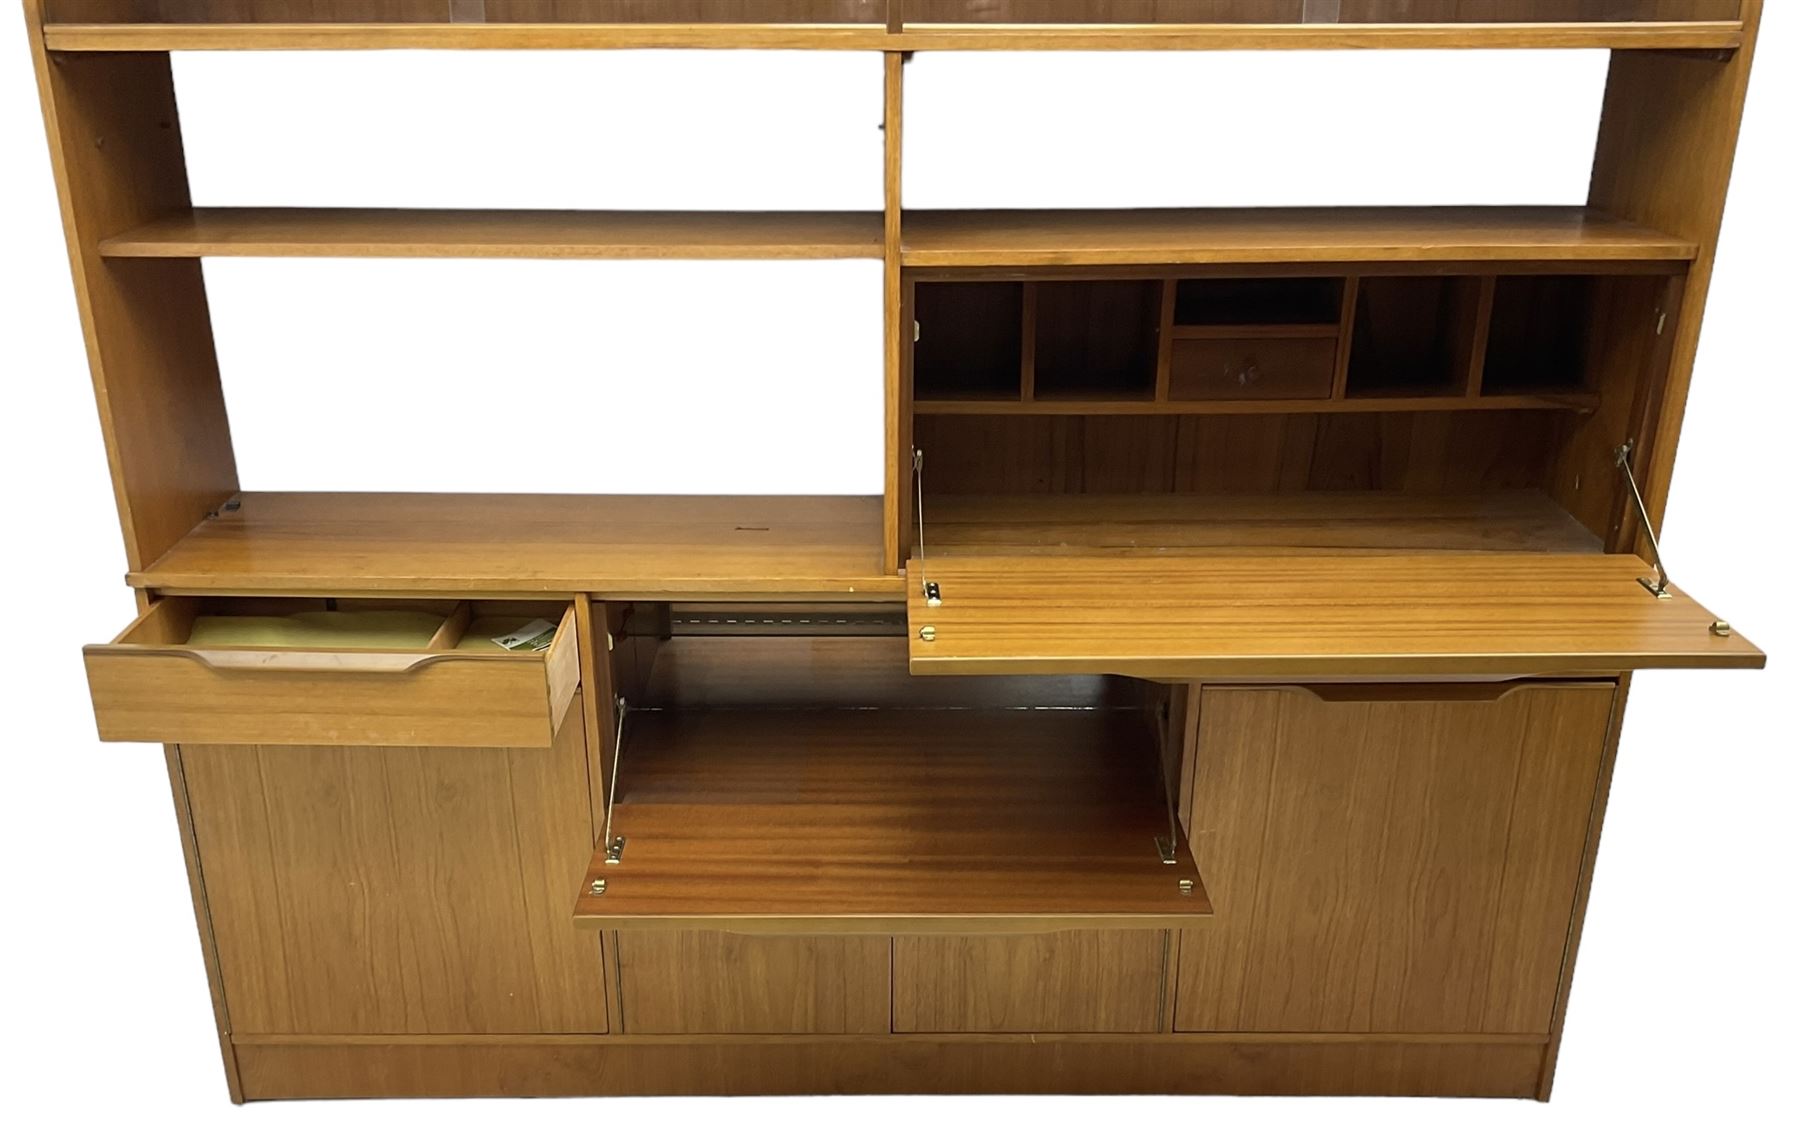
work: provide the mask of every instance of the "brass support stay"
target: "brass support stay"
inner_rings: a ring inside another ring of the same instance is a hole
[[[922,588],[926,604],[931,607],[942,606],[941,591],[938,583],[925,578],[925,544],[922,472],[924,460],[923,450],[915,447],[913,451],[913,471],[915,482],[915,498],[917,522],[918,542],[916,554],[923,583]]]
[[[1640,577],[1637,581],[1658,599],[1670,599],[1669,579],[1663,560],[1657,536],[1631,467],[1631,458],[1634,442],[1629,440],[1618,447],[1615,453],[1616,465],[1622,473],[1651,551],[1656,578]]]
[[[611,865],[621,864],[626,839],[622,837],[615,838],[612,832],[613,814],[616,801],[619,767],[626,722],[629,706],[622,696],[616,698],[615,713],[615,737],[613,748],[611,771],[607,786],[602,840],[606,855],[605,863]],[[604,891],[603,882],[596,882],[595,895]]]

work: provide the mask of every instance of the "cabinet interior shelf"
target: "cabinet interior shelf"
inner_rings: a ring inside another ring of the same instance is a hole
[[[1157,742],[1141,712],[1110,710],[919,710],[646,710],[628,715],[614,827],[626,842],[619,865],[597,853],[585,884],[605,880],[603,894],[584,893],[576,905],[576,923],[607,929],[721,928],[744,932],[1020,932],[1094,928],[1156,928],[1205,920],[1212,912],[1185,840],[1179,842],[1176,864],[1162,864],[1156,846],[1171,824],[1156,774]]]
[[[1310,492],[1254,495],[1116,495],[1092,494],[984,495],[926,493],[924,504],[927,556],[1108,554],[1149,556],[1198,549],[1263,555],[1328,549],[1338,553],[1424,551],[1440,552],[1599,553],[1601,542],[1542,491],[1519,491],[1433,496],[1385,492]]]
[[[1199,415],[1234,415],[1480,411],[1525,410],[1590,411],[1598,407],[1600,396],[1590,393],[1519,393],[1466,396],[1353,395],[1339,398],[1250,400],[1162,400],[1149,397],[1119,399],[1095,396],[1028,400],[1012,399],[934,399],[914,401],[914,412],[921,415],[1025,415],[1108,416],[1158,414]]]

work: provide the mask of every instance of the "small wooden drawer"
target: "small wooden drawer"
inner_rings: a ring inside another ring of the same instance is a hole
[[[1331,392],[1337,354],[1336,337],[1225,337],[1180,337],[1173,343],[1170,368],[1170,398],[1176,400],[1248,400],[1329,398]]]
[[[502,747],[549,748],[571,704],[579,679],[574,608],[560,602],[488,603],[170,598],[158,601],[114,641],[83,650],[101,740],[210,744]],[[365,612],[379,609],[431,612],[439,616],[436,633],[403,646],[327,645],[333,637],[315,635],[302,647],[247,639],[251,645],[189,642],[201,617],[269,617],[330,611]],[[517,622],[541,620],[554,628],[543,650],[507,650],[482,636]]]

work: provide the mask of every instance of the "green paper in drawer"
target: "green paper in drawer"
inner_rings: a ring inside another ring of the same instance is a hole
[[[493,651],[499,649],[527,652],[545,651],[553,640],[557,627],[555,623],[541,618],[526,617],[484,616],[472,620],[458,644],[457,650],[474,651]]]
[[[443,623],[443,616],[427,612],[379,611],[310,611],[288,616],[197,616],[186,643],[197,646],[406,649],[424,650]]]

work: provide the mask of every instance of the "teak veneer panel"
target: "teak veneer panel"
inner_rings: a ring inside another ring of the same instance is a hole
[[[127,577],[131,585],[176,594],[341,594],[355,592],[435,594],[550,594],[584,592],[628,598],[690,598],[714,595],[859,593],[896,599],[901,582],[880,572],[882,507],[879,497],[831,497],[317,493],[243,493],[238,508],[205,520],[149,570]]]
[[[552,645],[542,652],[436,650],[394,651],[189,647],[170,633],[172,611],[189,601],[160,599],[114,642],[85,647],[84,661],[101,740],[221,744],[527,748],[552,746],[571,707],[580,680],[575,615],[562,614]]]
[[[1082,931],[1014,936],[952,937],[895,937],[893,944],[893,1030],[898,1033],[961,1032],[1080,1032],[1153,1033],[1162,1031],[1170,935],[1162,931]]]
[[[720,49],[921,51],[926,50],[1143,50],[1551,49],[1733,50],[1744,41],[1741,22],[1721,21],[1594,23],[1552,22],[1410,24],[1074,25],[909,25],[895,34],[878,25],[734,24],[323,23],[48,24],[43,39],[49,50],[72,52],[159,52],[221,50],[380,50],[489,49],[493,50]]]
[[[622,864],[608,865],[597,855],[588,877],[607,882],[603,895],[583,894],[574,908],[577,924],[610,929],[713,929],[760,933],[998,933],[1090,928],[1156,928],[1205,919],[1211,909],[1183,842],[1175,865],[1160,863],[1155,840],[1169,833],[1167,810],[1156,772],[1158,746],[1139,712],[1079,710],[760,710],[641,711],[629,714],[613,830],[626,839]],[[1180,893],[1180,879],[1193,881],[1192,894]]]
[[[1600,542],[1543,493],[1519,491],[1463,496],[1430,496],[1377,492],[1322,492],[1267,495],[927,495],[925,503],[927,570],[937,556],[1016,555],[1155,555],[1190,549],[1231,549],[1233,555],[1327,549],[1337,553],[1395,551],[1600,552]]]
[[[97,245],[106,235],[189,206],[189,189],[170,62],[165,56],[46,57],[34,44],[41,98],[91,375],[128,565],[135,572],[151,564],[239,484],[201,268],[198,262],[116,264],[101,257]],[[27,1],[27,27],[36,28],[37,4]]]
[[[882,218],[878,212],[747,212],[203,208],[164,217],[102,240],[99,253],[109,258],[322,257],[615,259],[823,259],[883,257]]]
[[[1560,979],[1589,817],[1617,688],[1610,683],[1486,686],[1351,687],[1321,695],[1301,688],[1206,688],[1201,696],[1190,821],[1197,854],[1220,905],[1215,925],[1182,936],[1176,1028],[1196,1032],[1371,1032],[1547,1034]]]
[[[715,931],[667,933],[633,932],[616,934],[614,944],[626,1034],[883,1034],[890,1030],[890,941],[882,937],[819,937],[751,936]]]
[[[1712,635],[1713,614],[1675,587],[1670,599],[1656,599],[1638,581],[1650,568],[1630,555],[1425,553],[1396,555],[1170,556],[1137,559],[964,557],[909,564],[912,671],[923,674],[1117,673],[1155,679],[1222,678],[1241,680],[1551,673],[1660,667],[1761,667],[1765,656],[1741,634]],[[925,605],[922,575],[941,585],[942,606]]]
[[[1579,262],[1659,262],[1692,259],[1696,244],[1583,207],[1400,207],[1396,208],[1240,208],[1105,210],[960,210],[907,212],[903,222],[903,261],[913,267],[1188,265],[1298,263]]]
[[[1046,1039],[1030,1035],[1005,1039],[898,1036],[880,1039],[731,1037],[704,1043],[611,1042],[611,1036],[542,1043],[513,1038],[461,1044],[441,1038],[393,1043],[239,1044],[245,1094],[248,1099],[382,1097],[884,1093],[1192,1094],[1472,1096],[1530,1098],[1544,1057],[1542,1042],[1269,1042],[1246,1037],[1109,1037]]]
[[[566,909],[592,845],[582,720],[568,719],[552,750],[515,750],[183,745],[180,751],[191,803],[198,852],[233,1033],[486,1033],[601,1032],[607,1030],[600,953],[594,935],[571,932]]]
[[[48,24],[43,39],[49,50],[72,52],[158,52],[232,50],[605,50],[726,49],[869,51],[896,50],[899,46],[881,25],[784,23],[746,24],[703,22],[639,23],[592,23],[362,22],[340,20],[331,22],[256,23],[250,22],[180,23]]]

